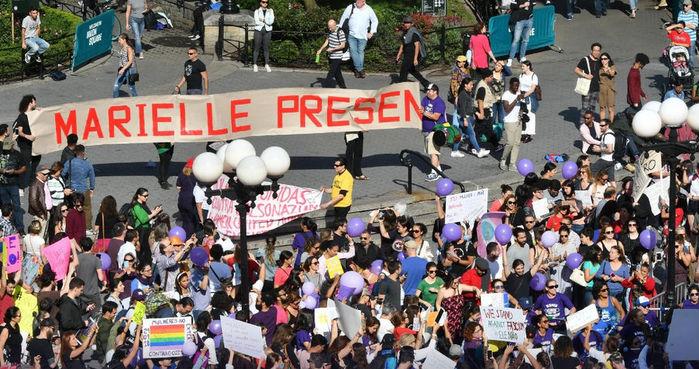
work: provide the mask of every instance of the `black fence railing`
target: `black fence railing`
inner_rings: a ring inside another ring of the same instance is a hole
[[[46,72],[61,69],[61,66],[69,64],[72,58],[74,33],[71,33],[58,38],[45,40],[53,46],[42,57],[42,62],[38,63],[33,61],[28,64],[24,62],[24,57],[26,50],[21,49],[21,43],[17,42],[14,46],[0,49],[0,55],[4,56],[0,61],[0,83],[4,83],[36,77],[43,77]],[[63,48],[55,45],[68,43],[71,46]]]
[[[465,187],[462,183],[451,180],[444,172],[438,168],[431,164],[430,160],[418,152],[412,150],[404,149],[399,154],[399,159],[402,165],[408,168],[408,176],[406,188],[406,192],[409,194],[413,194],[413,168],[415,164],[412,159],[417,159],[430,168],[443,178],[448,178],[456,185],[460,187],[462,193],[466,192]]]

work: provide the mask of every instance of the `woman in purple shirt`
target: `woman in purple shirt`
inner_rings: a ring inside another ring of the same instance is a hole
[[[304,252],[304,248],[307,240],[314,238],[318,238],[317,232],[317,225],[311,218],[307,217],[302,217],[300,225],[301,232],[295,234],[294,238],[292,242],[292,247],[296,252],[296,256],[294,266],[294,268],[300,268],[302,261],[301,256]]]
[[[565,319],[568,314],[576,313],[576,310],[569,298],[565,295],[557,292],[558,285],[555,279],[548,279],[545,289],[546,293],[538,297],[534,306],[534,310],[539,314],[543,314],[547,316],[549,320],[549,326],[557,331],[565,333]],[[568,309],[570,313],[566,314],[566,309]]]
[[[541,347],[544,352],[550,352],[551,347],[553,343],[553,329],[549,327],[549,318],[544,314],[540,314],[535,317],[533,322],[536,330],[533,340],[533,344],[535,348]]]
[[[697,285],[692,285],[689,289],[688,299],[687,299],[683,302],[682,307],[684,309],[699,309],[699,286]]]

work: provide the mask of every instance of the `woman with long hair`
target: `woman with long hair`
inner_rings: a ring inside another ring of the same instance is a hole
[[[602,260],[600,248],[593,246],[589,250],[585,256],[584,254],[584,261],[582,265],[582,270],[584,274],[584,278],[587,283],[584,290],[583,306],[589,305],[593,298],[592,289],[594,285],[595,281],[594,279],[601,265]]]
[[[622,247],[618,245],[613,245],[610,250],[608,259],[604,260],[598,272],[598,277],[607,283],[608,288],[609,286],[609,294],[622,302],[626,308],[625,289],[622,285],[622,282],[631,276],[631,271],[623,251]]]
[[[131,283],[131,293],[138,289],[142,290],[144,294],[148,294],[152,290],[154,286],[153,271],[153,266],[149,263],[143,263],[139,261],[136,267],[137,275],[135,279]]]
[[[302,264],[306,262],[308,258],[312,256],[319,257],[320,255],[320,240],[317,238],[312,238],[305,241],[304,250],[302,254],[300,259]]]
[[[55,235],[66,232],[66,225],[67,227],[66,217],[69,211],[69,207],[64,203],[60,203],[59,205],[52,208],[50,212],[49,224],[48,231],[48,238],[49,242],[53,242]]]
[[[116,78],[113,87],[113,98],[118,98],[120,95],[120,88],[122,84],[128,84],[132,97],[138,96],[135,84],[135,76],[137,75],[135,57],[135,53],[132,45],[132,41],[127,33],[121,33],[118,37],[117,41],[120,48],[118,52],[118,59],[119,63]]]
[[[465,133],[468,139],[470,146],[470,153],[480,158],[486,157],[491,151],[481,148],[475,132],[475,119],[474,92],[475,81],[472,78],[467,76],[460,82],[456,103],[456,111],[460,119],[458,123],[461,128],[461,131]],[[454,143],[452,150],[452,157],[461,157],[465,156],[459,150],[460,143]]]
[[[99,238],[104,239],[109,239],[114,237],[113,230],[115,224],[119,221],[119,217],[116,200],[113,196],[107,194],[103,199],[100,205],[99,211],[96,218],[93,230],[95,235]]]
[[[604,199],[604,193],[608,187],[612,186],[613,188],[614,184],[609,182],[609,174],[605,171],[600,171],[595,175],[594,182],[590,187],[589,190],[592,200],[593,205],[596,206],[600,201]]]
[[[532,323],[535,328],[534,336],[532,340],[534,347],[541,347],[545,352],[549,352],[550,348],[553,343],[553,336],[554,330],[550,326],[549,317],[543,313],[538,315],[537,315],[532,319]]]
[[[463,312],[465,304],[465,299],[459,279],[447,273],[444,285],[439,289],[435,303],[435,307],[437,311],[442,307],[447,314],[447,321],[444,327],[445,336],[450,344],[461,343],[463,319]]]
[[[15,365],[19,366],[21,363],[23,337],[19,329],[19,322],[21,319],[21,313],[18,307],[13,306],[5,310],[4,323],[0,328],[0,366],[4,367],[7,365]]]
[[[483,328],[478,322],[469,322],[465,325],[463,334],[464,338],[463,348],[464,350],[464,360],[470,368],[478,368],[482,369],[485,368],[484,358],[485,360]]]
[[[193,190],[197,183],[196,179],[192,173],[193,159],[189,158],[181,172],[178,174],[176,182],[176,187],[178,194],[177,206],[182,222],[182,226],[188,237],[195,232],[199,225],[195,202],[193,194]]]
[[[487,27],[485,23],[479,22],[474,29],[475,33],[471,36],[469,44],[469,49],[472,53],[471,67],[476,70],[476,72],[482,75],[484,70],[489,69],[489,61],[496,63],[498,62],[491,49],[489,39],[487,35]]]
[[[492,202],[490,206],[489,211],[493,212],[498,211],[502,211],[504,205],[506,205],[506,198],[510,196],[514,196],[514,192],[511,186],[507,184],[502,184],[500,187],[501,191],[501,195]]]
[[[520,86],[520,90],[524,95],[524,100],[528,106],[529,112],[534,114],[537,112],[539,103],[536,97],[535,91],[539,83],[538,76],[534,73],[531,61],[527,60],[521,62],[522,73],[519,76]],[[532,119],[526,124],[526,128],[522,133],[522,138],[524,143],[530,142],[536,133],[536,120]]]
[[[601,250],[602,258],[604,260],[609,259],[609,254],[613,246],[617,246],[623,251],[623,245],[615,238],[616,234],[613,226],[611,224],[601,227],[601,232],[599,237],[599,241],[595,245]]]
[[[285,284],[291,275],[291,271],[293,270],[293,253],[288,250],[284,250],[280,253],[280,257],[277,261],[277,268],[275,272],[274,279],[274,287],[275,289],[279,288]]]
[[[319,293],[324,281],[324,277],[318,272],[319,268],[319,262],[317,256],[309,256],[305,261],[302,267],[303,271],[302,280],[304,282],[311,282],[315,287],[315,291]]]
[[[292,250],[294,250],[296,254],[294,265],[295,269],[299,267],[303,261],[301,259],[304,249],[306,243],[309,239],[313,239],[318,237],[317,232],[317,225],[314,220],[308,217],[303,217],[301,220],[299,227],[300,227],[300,232],[296,233],[292,242]]]
[[[31,287],[34,283],[34,279],[38,274],[41,267],[45,264],[45,260],[42,255],[42,251],[45,245],[45,241],[42,235],[40,234],[42,229],[41,224],[38,220],[33,220],[28,227],[28,233],[22,238],[22,250],[24,254],[24,257],[22,261],[22,277],[25,284]]]
[[[67,188],[64,180],[61,175],[63,169],[63,165],[60,161],[56,161],[51,165],[50,169],[50,173],[47,182],[47,184],[52,201],[52,206],[56,207],[63,203],[66,196],[70,195],[73,191],[69,188]]]
[[[615,118],[615,103],[616,97],[615,78],[617,74],[616,68],[610,56],[606,51],[600,55],[601,66],[599,70],[599,101],[600,113],[599,111],[600,120],[607,118],[613,123]]]
[[[593,301],[599,313],[599,321],[592,328],[603,336],[606,336],[618,323],[624,319],[625,313],[621,304],[615,297],[611,296],[609,288],[605,282],[600,280],[594,282],[592,290]]]
[[[180,272],[175,279],[175,285],[173,290],[165,293],[170,299],[178,301],[185,297],[191,297],[191,294],[189,286],[190,282],[190,278],[188,272]]]
[[[516,201],[514,194],[510,194],[503,199],[503,203],[501,207],[494,211],[500,211],[506,213],[504,220],[506,224],[512,224],[512,219],[517,212],[518,207]]]
[[[437,275],[438,269],[436,262],[428,262],[426,266],[426,277],[420,281],[415,294],[425,306],[430,306],[434,308],[439,290],[444,285],[444,281]]]
[[[275,288],[274,281],[276,273],[277,265],[277,261],[280,256],[280,251],[276,249],[276,237],[272,236],[268,236],[265,240],[265,249],[263,258],[263,262],[265,270],[265,279],[263,288],[263,292],[271,291]]]
[[[152,254],[148,240],[150,233],[151,226],[150,221],[162,212],[162,208],[159,204],[151,211],[147,204],[149,196],[149,191],[142,187],[137,189],[131,201],[131,208],[130,212],[134,223],[134,227],[139,233],[139,238],[141,242],[142,247],[138,255],[140,261],[149,263],[152,258]]]
[[[87,335],[87,338],[82,341],[81,345],[78,339],[76,332],[71,331],[63,333],[61,337],[61,359],[62,367],[66,369],[85,369],[86,367],[83,360],[82,355],[93,343],[95,340],[98,328],[98,324],[94,324],[90,328]]]

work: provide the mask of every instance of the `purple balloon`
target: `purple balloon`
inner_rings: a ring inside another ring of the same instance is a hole
[[[348,299],[354,294],[354,290],[352,287],[346,286],[341,285],[338,290],[336,297],[339,301],[343,301]]]
[[[495,229],[495,237],[498,243],[502,244],[506,244],[511,240],[512,234],[512,229],[510,225],[506,224],[499,224]]]
[[[303,295],[310,295],[314,292],[316,288],[314,284],[312,282],[308,281],[302,285],[302,289]]]
[[[212,320],[209,325],[208,328],[209,331],[215,335],[219,335],[222,334],[222,329],[220,320]]]
[[[462,230],[460,226],[456,224],[452,223],[448,223],[450,224],[445,224],[442,230],[442,233],[445,237],[447,241],[451,242],[456,241],[460,239],[462,235]]]
[[[575,269],[579,267],[582,263],[583,259],[582,255],[578,253],[573,253],[569,255],[568,255],[566,259],[566,263],[567,267],[571,269]]]
[[[179,226],[175,226],[168,232],[168,236],[171,237],[177,237],[183,242],[187,240],[186,232],[183,228]]]
[[[228,316],[230,318],[234,319],[236,318],[236,314],[235,312],[231,312]]]
[[[536,273],[532,279],[530,283],[530,288],[533,290],[538,292],[543,290],[545,287],[547,280],[546,276],[540,273]]]
[[[192,260],[193,264],[200,267],[206,264],[209,258],[207,253],[205,249],[201,247],[194,247],[190,252],[190,259]]]
[[[222,335],[216,335],[213,339],[214,342],[217,349],[221,347],[222,339]]]
[[[530,173],[534,172],[534,168],[535,168],[533,163],[531,160],[524,158],[526,159],[521,159],[517,161],[516,166],[519,173],[523,176],[525,176]]]
[[[187,341],[183,344],[182,348],[182,352],[183,356],[187,356],[190,357],[194,355],[197,351],[198,349],[197,344],[192,341]]]
[[[401,262],[405,260],[405,258],[406,258],[404,253],[403,252],[399,252],[397,256],[397,260]]]
[[[549,248],[553,246],[557,241],[558,243],[558,234],[552,231],[547,231],[541,236],[541,240],[542,244],[545,248]]]
[[[340,286],[350,287],[353,291],[352,294],[355,295],[360,294],[364,288],[365,282],[362,276],[358,273],[354,271],[348,271],[341,276],[340,281]]]
[[[310,296],[305,296],[301,303],[303,303],[305,308],[311,310],[316,308],[318,303],[318,300],[313,296],[308,295]]]
[[[383,268],[383,260],[382,260],[379,259],[372,262],[370,268],[371,273],[372,273],[378,276],[381,272]]]
[[[442,178],[436,182],[436,194],[440,196],[445,196],[450,195],[454,188],[454,184],[452,180],[448,178]]]
[[[357,237],[361,235],[366,229],[366,224],[362,219],[357,217],[353,217],[348,221],[347,228],[347,234],[351,237]]]
[[[102,270],[109,270],[111,266],[111,260],[110,256],[106,253],[99,253],[96,255],[100,258],[101,266]]]
[[[651,230],[647,229],[642,231],[639,237],[641,245],[646,249],[649,250],[653,249],[656,245],[657,240],[656,239],[656,233]]]
[[[563,164],[562,169],[562,175],[564,179],[571,179],[575,177],[577,175],[578,171],[578,167],[576,163],[571,161],[567,161]]]

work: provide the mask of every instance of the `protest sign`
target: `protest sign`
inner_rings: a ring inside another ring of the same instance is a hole
[[[66,275],[68,271],[71,252],[71,245],[69,237],[64,237],[64,238],[50,245],[43,248],[41,252],[48,262],[58,281],[62,280]]]
[[[8,273],[15,273],[21,269],[22,259],[22,253],[19,234],[13,234],[4,238],[2,251],[3,263],[6,267]]]
[[[337,313],[339,319],[340,329],[344,332],[347,337],[352,338],[358,333],[362,323],[361,318],[361,312],[337,300],[334,300]]]
[[[501,308],[505,308],[505,293],[484,293],[480,295],[481,301],[481,306],[490,307]]]
[[[145,316],[146,311],[146,307],[144,303],[137,301],[135,304],[134,311],[132,317],[132,322],[136,324],[141,324]]]
[[[191,317],[175,317],[173,318],[143,319],[142,334],[142,338],[143,358],[159,358],[178,357],[182,355],[181,349],[186,340],[193,340],[195,332],[192,328]]]
[[[435,349],[428,349],[425,360],[422,366],[422,369],[452,369],[456,367],[456,362],[455,362]]]
[[[566,319],[566,327],[570,333],[576,333],[582,329],[589,324],[596,322],[599,318],[597,309],[595,305],[590,305],[585,308],[573,314],[570,314]]]
[[[699,320],[699,310],[695,309],[675,309],[672,316],[672,320],[669,328],[667,344],[665,349],[671,361],[695,361],[699,360],[699,350],[697,350],[697,343],[692,339],[696,334],[697,323]]]
[[[534,212],[535,217],[538,219],[542,219],[548,217],[550,213],[548,200],[544,198],[545,199],[542,199],[536,200],[532,202],[532,208]]]
[[[254,208],[250,209],[247,215],[247,235],[255,235],[265,233],[300,217],[309,212],[319,209],[322,198],[322,192],[314,189],[281,184],[277,192],[277,197],[273,198],[273,191],[268,191],[260,194],[256,199]],[[228,236],[235,237],[240,237],[240,215],[235,209],[236,201],[214,195],[211,199],[211,206],[207,217],[213,220],[219,232]],[[228,177],[223,175],[212,189],[223,189],[228,187]]]
[[[441,326],[445,323],[447,315],[445,311],[441,308],[437,311],[431,311],[426,314],[426,320],[425,318],[426,323],[425,323],[427,327],[430,327]]]
[[[335,278],[335,276],[344,274],[344,271],[342,267],[341,262],[338,256],[334,256],[334,257],[327,259],[326,262],[327,271],[330,278],[331,279]]]
[[[661,210],[660,205],[661,200],[663,200],[665,204],[669,204],[669,187],[670,181],[668,176],[652,184],[646,188],[643,192],[648,198],[650,205],[651,211],[655,216],[659,215]]]
[[[26,333],[29,337],[33,337],[33,325],[35,316],[38,311],[38,299],[34,294],[27,292],[22,286],[16,285],[13,295],[14,300],[14,304],[19,310],[21,314],[21,318],[18,325],[21,332]]]
[[[593,206],[592,201],[590,193],[588,188],[588,190],[576,190],[575,193],[575,199],[580,201],[584,207],[587,206]]]
[[[331,331],[332,324],[332,320],[338,317],[337,312],[335,308],[329,308],[317,308],[313,310],[314,314],[314,326],[319,334],[327,333]]]
[[[404,128],[420,129],[421,124],[419,83],[396,83],[377,90],[309,88],[283,88],[204,95],[175,95],[141,96],[122,99],[104,99],[63,104],[28,112],[29,123],[35,139],[33,149],[35,155],[59,151],[65,146],[67,135],[77,133],[81,144],[88,146],[115,144],[169,142],[197,142],[222,141],[246,137],[349,132]]]
[[[262,334],[261,327],[231,318],[223,316],[220,318],[224,343],[225,347],[238,353],[262,359],[266,357],[264,349],[266,344],[264,336]]]
[[[506,214],[505,212],[488,212],[483,215],[477,227],[477,234],[478,238],[477,243],[477,251],[480,257],[486,258],[486,247],[489,242],[497,242],[495,236],[495,228],[503,223],[503,219]]]
[[[453,223],[467,221],[472,226],[476,218],[480,217],[487,212],[488,188],[479,190],[454,194],[446,197],[445,222],[448,223]]]
[[[485,336],[490,340],[520,343],[524,342],[526,335],[526,318],[523,311],[519,309],[509,308],[505,308],[487,307],[481,306],[480,309],[484,332]]]

